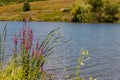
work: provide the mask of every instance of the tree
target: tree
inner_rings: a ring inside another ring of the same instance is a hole
[[[79,22],[84,23],[85,22],[89,22],[89,15],[90,17],[89,12],[90,10],[88,5],[83,4],[83,2],[79,0],[75,0],[77,1],[75,2],[71,12],[73,16],[72,20],[70,21],[75,22]]]
[[[118,21],[118,16],[117,18],[116,14],[119,13],[119,4],[110,2],[106,2],[108,3],[106,4],[104,9],[105,15],[105,22],[113,22]]]
[[[30,4],[27,2],[25,2],[23,8],[24,13],[25,11],[29,11],[30,9]]]
[[[104,0],[88,0],[88,2],[92,7],[94,12],[96,12],[102,7],[104,2],[102,1]]]

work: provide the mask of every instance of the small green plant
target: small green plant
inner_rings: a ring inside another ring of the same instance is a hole
[[[85,64],[85,62],[89,60],[91,58],[87,55],[89,55],[89,52],[83,49],[81,49],[80,56],[78,60],[78,65],[76,71],[76,75],[74,79],[72,80],[86,80],[79,75],[81,74],[80,71],[81,67]],[[89,80],[98,80],[96,79],[95,79],[91,77],[90,76]]]

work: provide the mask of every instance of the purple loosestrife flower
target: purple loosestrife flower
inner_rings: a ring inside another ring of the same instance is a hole
[[[21,39],[21,30],[19,30],[19,36]]]
[[[22,37],[26,37],[26,29],[23,25],[22,31],[23,35],[22,33]]]
[[[28,26],[28,30],[27,32],[29,35],[30,30],[31,30],[30,26]]]
[[[41,49],[41,53],[43,54],[44,50],[44,44]]]
[[[24,44],[25,43],[25,39],[23,38],[21,38],[21,44]]]
[[[37,58],[40,58],[38,57],[42,56],[41,50],[39,50],[37,54]]]
[[[33,40],[33,33],[32,28],[29,32],[29,38],[31,44]]]
[[[32,48],[32,56],[34,56],[34,48]]]
[[[17,37],[15,33],[14,38],[14,44],[17,45],[18,38]]]
[[[28,52],[29,46],[28,41],[27,43],[26,41],[25,47]]]
[[[37,40],[36,45],[36,51],[38,49],[39,45],[39,40]]]
[[[18,53],[20,53],[20,47],[18,50]]]

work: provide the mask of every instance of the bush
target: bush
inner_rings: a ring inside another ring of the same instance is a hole
[[[115,3],[107,2],[107,4],[106,4],[104,9],[105,17],[104,15],[105,19],[104,17],[105,20],[103,21],[108,22],[114,22],[118,21],[119,17],[118,19],[118,16],[116,16],[119,12],[119,4]]]
[[[0,1],[0,6],[5,6],[5,3],[1,2]]]
[[[117,4],[113,3],[110,3],[110,2],[105,6],[105,10],[104,8],[106,14],[113,15],[117,14],[119,11],[119,6]]]
[[[90,19],[89,17],[90,15],[89,11],[90,11],[89,7],[86,5],[85,7],[84,5],[82,6],[83,5],[79,6],[73,7],[72,12],[73,17],[71,21],[74,22],[81,22],[82,23],[91,21],[88,19]]]
[[[98,11],[103,5],[104,1],[103,3],[103,0],[88,0],[88,2],[92,7],[94,12]]]
[[[30,4],[27,2],[25,2],[23,8],[24,13],[26,11],[30,11]]]

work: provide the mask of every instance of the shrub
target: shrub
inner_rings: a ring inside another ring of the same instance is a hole
[[[94,12],[98,11],[103,5],[104,1],[103,3],[103,0],[88,0],[88,2],[92,7]]]
[[[104,18],[105,22],[114,22],[118,21],[119,18],[115,15],[119,13],[119,4],[115,3],[107,2],[107,4],[105,6],[104,11],[105,15]]]
[[[30,11],[30,4],[27,2],[25,2],[23,8],[24,13],[26,11]]]
[[[0,1],[0,6],[5,6],[5,3],[1,2]]]
[[[87,6],[82,5],[80,6],[73,7],[72,11],[73,19],[72,17],[72,22],[81,22],[82,23],[90,21],[89,18],[90,20],[89,16],[90,16],[89,10],[90,12],[89,6],[85,5]]]

